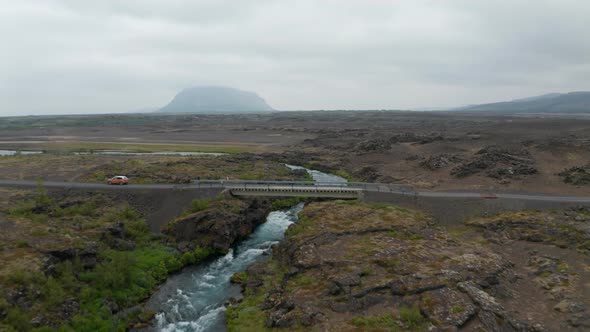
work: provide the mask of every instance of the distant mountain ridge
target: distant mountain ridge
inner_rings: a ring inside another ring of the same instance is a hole
[[[268,105],[260,96],[253,92],[239,90],[234,88],[217,86],[202,86],[188,88],[183,90],[176,95],[169,104],[160,109],[159,112],[176,113],[231,113],[254,112],[262,112],[273,111],[273,108]]]
[[[471,105],[453,109],[463,111],[490,111],[513,112],[540,112],[544,113],[559,112],[571,113],[580,112],[590,112],[590,92],[586,91],[578,91],[580,92],[558,93],[554,93],[502,102],[490,103],[485,104]]]

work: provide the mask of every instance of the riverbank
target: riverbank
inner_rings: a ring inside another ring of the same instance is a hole
[[[207,258],[215,250],[192,251],[189,261],[176,250],[166,245],[160,237],[152,234],[140,213],[124,201],[100,194],[88,195],[71,195],[57,199],[40,187],[36,191],[0,190],[0,227],[4,230],[0,235],[0,296],[0,330],[15,331],[46,331],[58,329],[65,331],[92,331],[109,330],[124,331],[134,322],[149,320],[150,314],[135,306],[144,300],[169,275],[175,273],[188,264],[195,264]]]
[[[278,329],[282,331],[359,331],[450,329],[480,330],[573,331],[590,327],[589,256],[586,210],[570,210],[562,212],[509,212],[496,217],[477,219],[464,226],[441,227],[419,212],[382,204],[367,204],[356,202],[333,201],[309,203],[301,213],[299,222],[288,229],[285,240],[276,246],[269,261],[255,264],[232,279],[243,288],[244,299],[227,309],[228,331],[264,331]]]
[[[271,201],[251,200],[226,197],[196,200],[184,206],[185,212],[173,224],[177,226],[185,222],[196,223],[195,218],[201,214],[207,220],[203,223],[216,227],[195,229],[195,233],[188,233],[196,242],[178,240],[172,236],[161,236],[152,234],[142,214],[159,213],[148,208],[149,201],[135,195],[124,196],[79,191],[47,192],[42,186],[35,190],[0,189],[0,226],[4,231],[0,235],[0,298],[0,330],[15,331],[43,331],[56,329],[82,331],[114,330],[123,331],[129,328],[142,326],[151,321],[154,313],[137,305],[143,302],[170,276],[176,274],[188,266],[195,266],[209,258],[225,254],[233,244],[248,236],[270,211]],[[212,239],[208,243],[202,239]]]
[[[231,285],[230,279],[235,273],[239,273],[252,263],[264,259],[270,251],[271,247],[279,242],[288,226],[296,222],[298,213],[302,207],[302,203],[294,207],[283,210],[273,211],[266,217],[266,221],[256,228],[254,232],[244,240],[229,249],[226,255],[220,256],[201,265],[191,267],[168,279],[145,305],[150,310],[156,312],[156,320],[153,325],[143,331],[225,331],[225,312],[227,303],[233,298],[241,297],[239,288]]]

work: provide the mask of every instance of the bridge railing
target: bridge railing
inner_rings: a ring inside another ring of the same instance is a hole
[[[258,180],[194,180],[190,186],[192,187],[205,188],[247,189],[268,189],[280,187],[286,188],[317,187],[331,187],[340,188],[361,189],[365,191],[405,193],[406,194],[415,192],[411,186],[403,184],[376,183],[356,182],[339,182],[317,181],[280,181]]]

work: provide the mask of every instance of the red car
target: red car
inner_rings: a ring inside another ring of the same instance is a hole
[[[108,179],[107,182],[110,185],[127,185],[129,181],[129,179],[125,176],[115,176],[113,177]]]

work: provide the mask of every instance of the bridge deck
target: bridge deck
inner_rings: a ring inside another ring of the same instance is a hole
[[[272,185],[250,185],[246,186],[234,185],[236,186],[229,185],[224,187],[232,192],[232,194],[237,195],[260,196],[298,196],[321,197],[350,198],[358,198],[362,194],[363,190],[359,188],[352,188],[341,186],[297,186],[293,185],[289,186]]]

